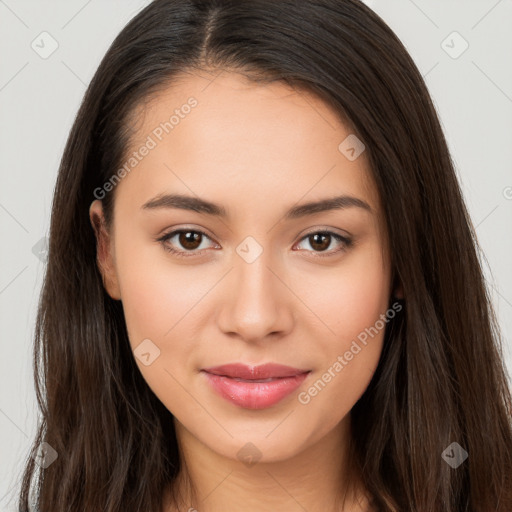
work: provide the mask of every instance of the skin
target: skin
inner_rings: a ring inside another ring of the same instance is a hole
[[[347,450],[350,434],[350,410],[369,385],[381,355],[384,328],[307,404],[299,403],[298,394],[308,390],[347,350],[365,328],[372,326],[389,307],[392,290],[390,257],[382,207],[370,175],[365,152],[351,162],[337,147],[352,132],[331,109],[317,97],[278,82],[262,86],[226,70],[216,76],[204,72],[187,75],[139,109],[130,151],[136,150],[159,124],[192,96],[199,102],[116,187],[113,231],[101,227],[102,203],[97,199],[91,204],[90,217],[98,238],[98,262],[108,295],[122,302],[132,349],[149,338],[161,353],[148,367],[136,358],[137,365],[151,389],[174,416],[177,438],[188,469],[179,476],[178,488],[184,498],[181,510],[208,512],[225,510],[270,511],[370,510],[362,486],[346,494],[345,509],[341,504],[348,475]],[[260,410],[243,409],[227,401],[210,388],[199,369],[232,362],[258,365],[270,361],[313,371],[299,389],[274,406]],[[142,204],[162,193],[188,194],[223,205],[230,216],[225,219],[175,208],[144,210]],[[287,221],[283,215],[292,206],[343,194],[366,200],[373,212],[355,207],[326,211]],[[163,243],[155,239],[179,228],[205,231],[208,236],[199,239],[193,256],[180,258],[164,250],[164,243],[186,253],[178,235]],[[248,235],[254,238],[264,250],[254,262],[248,264],[235,250]],[[334,238],[326,239],[323,252],[309,235],[325,230],[353,238],[354,244],[346,249]],[[250,468],[236,455],[249,442],[256,446],[262,457]],[[175,511],[166,493],[162,510]],[[188,481],[196,487],[196,498],[189,492]]]

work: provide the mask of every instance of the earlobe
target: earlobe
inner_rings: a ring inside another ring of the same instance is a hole
[[[395,276],[394,282],[393,284],[392,297],[403,300],[404,298],[404,294],[402,282],[398,276]]]
[[[403,301],[404,297],[403,288],[401,283],[399,283],[399,284],[395,289],[394,293],[394,297],[398,299],[402,299]]]
[[[102,276],[103,286],[111,298],[115,300],[120,300],[121,296],[114,262],[112,241],[105,224],[102,204],[101,200],[96,200],[91,203],[89,211],[90,221],[96,237],[96,247],[97,255],[96,259],[99,270]]]

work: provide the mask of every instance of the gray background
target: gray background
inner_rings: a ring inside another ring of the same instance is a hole
[[[52,193],[58,166],[69,130],[86,87],[111,42],[123,27],[149,1],[133,0],[0,0],[0,142],[1,146],[0,229],[2,248],[0,255],[0,322],[2,330],[0,368],[0,511],[15,511],[14,498],[24,459],[35,431],[37,414],[32,376],[32,340],[37,303],[44,269],[44,242],[40,242],[48,233]],[[468,207],[485,255],[484,270],[505,339],[505,358],[510,375],[512,371],[512,61],[512,0],[429,0],[366,1],[386,21],[402,40],[424,76],[437,108],[451,150]],[[50,56],[41,54],[52,49],[52,44],[59,46]]]

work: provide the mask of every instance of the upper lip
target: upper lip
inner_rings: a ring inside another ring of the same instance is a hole
[[[268,363],[257,366],[251,366],[240,363],[233,363],[202,369],[208,373],[235,378],[239,378],[248,380],[255,379],[278,378],[295,376],[311,371],[274,363]]]

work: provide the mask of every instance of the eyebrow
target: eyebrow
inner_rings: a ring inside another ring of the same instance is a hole
[[[163,209],[182,209],[223,218],[228,218],[228,213],[224,207],[197,197],[178,194],[162,194],[151,199],[142,206],[142,209],[148,210]],[[374,214],[373,210],[368,203],[361,199],[353,196],[345,195],[320,200],[292,207],[286,213],[284,217],[287,220],[295,219],[322,212],[344,209],[352,207],[360,208]]]

